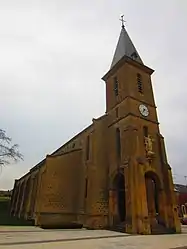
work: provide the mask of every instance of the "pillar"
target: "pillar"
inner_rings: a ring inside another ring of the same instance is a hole
[[[128,233],[132,233],[132,206],[131,189],[131,183],[130,178],[131,176],[130,171],[128,166],[126,166],[124,170],[125,174],[125,186],[126,202],[126,232]]]
[[[16,202],[18,194],[18,184],[16,179],[15,181],[13,191],[11,198],[10,214],[10,215],[14,215]]]
[[[18,188],[17,199],[15,205],[15,209],[14,216],[17,216],[19,208],[19,203],[21,188],[21,183],[19,183]]]
[[[28,204],[29,194],[30,181],[30,177],[26,180],[25,185],[24,194],[22,206],[21,215],[22,216],[25,218],[26,218],[27,204]]]
[[[129,125],[128,125],[123,128],[123,129],[121,133],[122,137],[121,140],[121,150],[122,152],[121,157],[122,165],[124,165],[125,185],[126,208],[126,232],[129,233],[137,233],[136,206],[135,208],[136,197],[135,176],[135,162],[134,158],[136,153],[137,147],[137,128],[133,126]],[[133,141],[130,143],[129,145],[129,141]]]
[[[172,205],[171,210],[172,214],[171,214],[173,217],[173,227],[177,233],[180,233],[181,231],[181,226],[180,221],[178,216],[177,207],[175,194],[174,189],[173,179],[172,176],[171,169],[169,166],[168,170],[169,180],[169,185],[171,193],[171,199]]]
[[[20,196],[20,206],[19,210],[18,217],[21,217],[23,209],[23,204],[25,200],[25,192],[26,188],[27,180],[24,180],[23,184],[22,182],[22,196]]]
[[[118,214],[117,198],[116,191],[114,188],[111,188],[109,191],[109,226],[112,227],[115,223],[116,218]]]
[[[37,195],[38,179],[38,174],[36,173],[32,176],[31,177],[31,188],[29,200],[29,210],[28,214],[29,218],[34,219],[35,217],[35,205],[37,201]]]
[[[139,195],[137,195],[137,202],[139,202],[140,207],[139,207],[141,211],[140,212],[140,216],[141,222],[139,222],[139,233],[142,234],[151,234],[151,230],[148,213],[147,195],[146,185],[145,180],[145,173],[143,167],[145,166],[141,165],[137,165],[139,166],[139,188],[138,186],[139,191]]]

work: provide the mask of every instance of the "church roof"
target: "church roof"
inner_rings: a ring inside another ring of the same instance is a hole
[[[121,60],[123,56],[126,56],[142,64],[143,64],[143,62],[137,51],[128,34],[124,26],[123,24],[119,39],[117,45],[112,62],[111,67],[112,68]]]

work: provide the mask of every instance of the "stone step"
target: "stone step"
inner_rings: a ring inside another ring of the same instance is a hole
[[[171,234],[175,232],[171,229],[165,227],[165,226],[158,224],[153,224],[155,225],[151,226],[151,234],[159,235],[160,234]]]
[[[170,234],[175,233],[175,231],[171,229],[167,228],[164,226],[160,224],[155,224],[151,226],[151,234],[157,235],[161,234],[159,235],[164,234]],[[117,224],[113,226],[110,230],[123,233],[127,232],[125,230],[125,223],[119,223],[121,224]]]
[[[126,230],[125,225],[125,223],[120,223],[115,225],[111,228],[113,229],[110,229],[110,230],[118,232],[125,233],[125,228]]]

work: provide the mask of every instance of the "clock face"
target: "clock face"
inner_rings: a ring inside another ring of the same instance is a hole
[[[142,104],[139,105],[139,110],[142,115],[146,117],[149,115],[149,111],[147,107],[148,106],[146,106]]]

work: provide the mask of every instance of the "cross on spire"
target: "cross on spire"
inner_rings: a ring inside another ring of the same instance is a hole
[[[124,15],[121,15],[121,19],[119,19],[122,23],[122,28],[124,29],[125,28],[124,23],[127,22],[123,19],[124,17]]]

